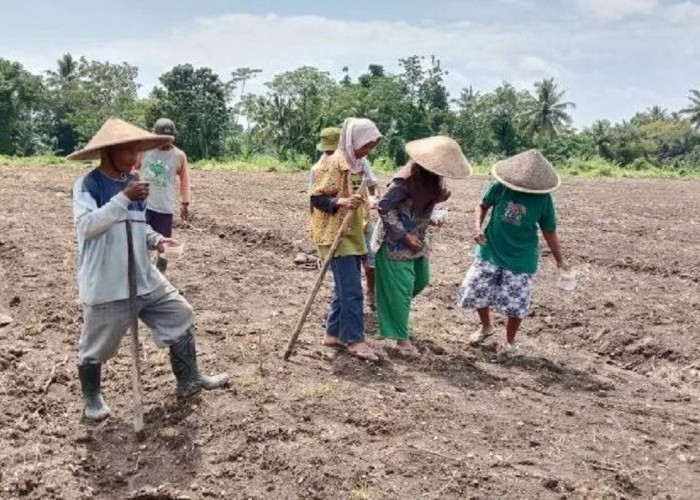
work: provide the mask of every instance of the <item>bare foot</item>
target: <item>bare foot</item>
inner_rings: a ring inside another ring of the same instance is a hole
[[[399,352],[407,356],[414,357],[419,356],[419,352],[417,348],[412,344],[410,340],[401,340],[397,342],[396,347]]]
[[[348,353],[360,359],[372,361],[378,361],[379,359],[372,349],[364,342],[353,344],[348,348]]]
[[[323,341],[323,345],[327,347],[342,347],[346,344],[344,344],[340,341],[338,337],[330,335],[326,335]]]

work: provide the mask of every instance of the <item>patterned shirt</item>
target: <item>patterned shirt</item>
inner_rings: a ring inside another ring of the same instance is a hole
[[[347,211],[338,207],[332,199],[351,197],[354,191],[349,168],[345,159],[340,151],[336,151],[319,165],[315,171],[314,182],[310,192],[312,200],[310,231],[310,237],[319,247],[322,257],[327,252],[341,226]],[[342,238],[334,256],[363,255],[367,253],[363,228],[363,211],[359,209],[354,212],[350,225]],[[365,207],[369,203],[365,195]]]
[[[396,260],[408,260],[429,256],[430,250],[428,229],[430,225],[431,211],[421,213],[414,210],[412,202],[406,181],[402,179],[394,179],[378,204],[378,209],[380,221],[375,232],[372,247],[376,251],[382,243],[386,244],[389,257]],[[424,245],[419,252],[414,252],[404,244],[403,237],[407,234],[412,234],[418,237]]]

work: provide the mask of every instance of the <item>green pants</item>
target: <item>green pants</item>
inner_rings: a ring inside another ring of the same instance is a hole
[[[429,260],[425,257],[409,260],[396,260],[389,257],[384,243],[376,256],[376,303],[380,333],[383,338],[399,340],[406,340],[410,339],[409,330],[409,316],[412,299],[416,296],[430,283],[430,271]]]

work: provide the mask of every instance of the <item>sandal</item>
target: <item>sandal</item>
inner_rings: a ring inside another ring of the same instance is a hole
[[[348,348],[347,352],[351,355],[360,359],[370,361],[378,361],[379,358],[370,347],[363,343],[361,344],[355,344]]]

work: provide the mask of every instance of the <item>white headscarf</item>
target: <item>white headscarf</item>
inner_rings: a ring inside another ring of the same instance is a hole
[[[343,124],[340,136],[339,147],[348,163],[350,170],[353,174],[358,174],[363,172],[364,166],[362,159],[357,158],[355,152],[370,143],[377,141],[383,137],[381,133],[374,122],[368,119],[362,118],[347,118]]]

